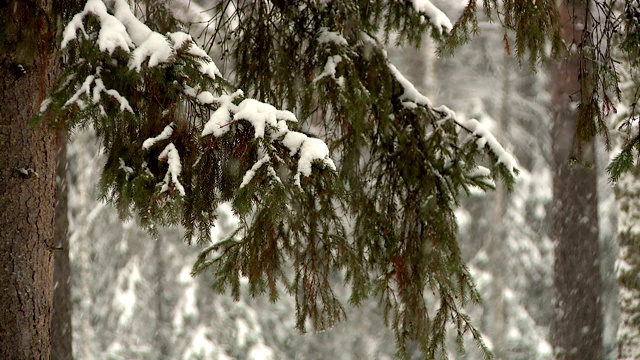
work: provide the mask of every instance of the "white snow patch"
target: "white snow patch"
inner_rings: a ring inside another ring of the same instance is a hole
[[[196,303],[198,283],[196,283],[191,275],[191,268],[186,266],[181,271],[178,277],[179,284],[186,287],[182,292],[182,296],[179,301],[173,322],[174,327],[180,330],[182,330],[186,318],[191,318],[198,315],[198,309]]]
[[[538,344],[537,348],[537,352],[541,357],[546,358],[551,356],[552,354],[552,348],[550,344],[546,341],[540,341]]]
[[[428,0],[406,0],[411,2],[415,10],[426,15],[433,26],[441,33],[443,32],[443,28],[447,33],[454,29],[451,21],[446,14],[439,9]]]
[[[256,174],[256,173],[262,165],[269,161],[270,159],[269,155],[266,155],[263,157],[254,164],[250,170],[249,170],[244,174],[242,183],[240,184],[240,188],[242,188],[246,186],[253,178]]]
[[[211,134],[217,138],[227,132],[229,129],[228,125],[231,120],[231,112],[238,112],[238,107],[232,102],[243,95],[242,90],[239,90],[230,95],[222,95],[217,98],[213,98],[211,102],[217,102],[221,105],[211,115],[209,120],[204,127],[201,136],[203,137]]]
[[[132,167],[127,166],[122,158],[119,158],[119,169],[124,171],[127,175],[130,175],[134,173],[134,171]]]
[[[208,359],[225,359],[229,357],[222,357],[223,354],[218,354],[216,344],[207,337],[208,330],[205,326],[201,325],[195,330],[195,333],[187,350],[182,357],[183,360]]]
[[[274,354],[272,349],[260,342],[260,343],[256,344],[252,346],[247,356],[248,360],[274,360]]]
[[[158,136],[146,139],[143,143],[142,148],[144,150],[146,150],[150,148],[154,145],[159,141],[168,139],[172,134],[173,132],[173,123],[167,125],[164,129]]]
[[[481,123],[475,119],[470,119],[468,120],[455,117],[455,114],[443,105],[436,110],[445,111],[448,113],[452,113],[454,121],[477,137],[476,143],[480,149],[488,145],[490,151],[497,157],[497,164],[503,164],[514,177],[518,167],[515,158],[505,150],[492,133]]]
[[[212,244],[214,245],[228,238],[240,225],[240,219],[234,214],[231,202],[227,201],[218,205],[216,209],[216,222],[211,231]]]
[[[130,105],[127,99],[120,95],[119,92],[113,89],[106,89],[102,79],[98,78],[94,80],[95,86],[93,90],[93,95],[92,99],[93,103],[97,104],[100,100],[100,94],[103,92],[112,97],[120,104],[120,110],[122,111],[126,110],[133,114],[133,110]]]
[[[236,335],[235,333],[236,341],[236,345],[241,348],[245,346],[248,340],[250,333],[250,329],[246,322],[242,319],[236,319]]]
[[[178,178],[181,172],[181,166],[179,154],[173,143],[169,143],[164,149],[159,156],[160,160],[166,159],[169,165],[167,172],[163,181],[163,184],[160,192],[164,192],[168,190],[170,181],[173,182],[174,186],[178,191],[181,196],[186,196],[185,190],[183,186],[180,182]]]
[[[344,81],[343,77],[336,79],[335,74],[336,76],[336,69],[338,64],[342,61],[342,57],[339,55],[328,56],[323,72],[320,75],[313,79],[313,83],[314,83],[325,77],[329,76],[336,80],[339,85],[343,87]]]
[[[292,122],[298,122],[294,114],[285,110],[278,110],[273,106],[248,97],[242,101],[238,106],[238,111],[233,118],[235,120],[246,120],[250,122],[254,128],[255,132],[255,138],[263,138],[265,134],[265,129],[269,126],[274,128],[278,128],[278,119],[284,120]]]
[[[121,325],[127,324],[130,322],[133,315],[133,311],[136,304],[137,298],[136,293],[135,295],[136,286],[142,279],[137,262],[135,260],[127,265],[127,267],[121,271],[118,277],[118,286],[115,291],[114,298],[114,304],[116,308],[120,310],[119,321]]]
[[[333,160],[329,158],[329,150],[327,145],[322,140],[308,137],[304,134],[290,130],[285,136],[282,142],[284,146],[288,147],[292,156],[299,152],[300,160],[299,158],[297,173],[294,178],[296,185],[300,186],[300,175],[309,176],[311,175],[313,161],[318,160],[322,162],[327,167],[334,171],[336,170]]]
[[[404,92],[400,97],[400,100],[406,100],[412,102],[416,104],[425,106],[432,107],[431,102],[427,97],[421,94],[409,80],[405,78],[397,68],[392,64],[388,62],[388,66],[394,76],[403,88]]]
[[[336,32],[329,31],[327,27],[322,27],[319,32],[318,41],[320,43],[333,43],[340,46],[349,46],[347,41],[340,33]]]
[[[100,23],[100,31],[98,37],[98,46],[101,51],[111,54],[115,49],[119,47],[128,53],[133,46],[133,42],[122,22],[112,15],[108,13],[106,6],[101,0],[88,0],[82,12],[76,14],[65,28],[63,32],[63,39],[61,45],[63,49],[72,41],[77,39],[77,32],[80,31],[87,37],[82,21],[89,13],[98,16]]]

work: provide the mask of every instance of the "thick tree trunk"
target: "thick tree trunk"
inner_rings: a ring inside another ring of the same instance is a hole
[[[55,213],[55,244],[56,250],[54,254],[54,284],[53,307],[51,330],[52,352],[52,360],[65,360],[72,359],[72,335],[71,318],[72,312],[71,289],[71,274],[69,254],[67,186],[66,175],[67,171],[66,150],[66,143],[63,143],[58,154],[57,176],[57,197]],[[64,139],[64,134],[59,135]]]
[[[59,67],[55,53],[56,18],[52,16],[52,0],[15,0],[0,2],[0,29],[3,36],[0,45],[0,226],[0,359],[50,359],[50,328],[53,286],[53,264],[56,176],[56,159],[59,145],[55,133],[44,124],[35,127],[29,126],[29,120],[38,110]]]
[[[579,70],[581,61],[573,51],[566,60],[560,62],[551,69],[553,105],[553,120],[551,132],[554,165],[553,188],[554,199],[552,219],[552,235],[555,242],[555,257],[554,278],[555,300],[554,323],[552,329],[552,341],[557,359],[603,359],[602,335],[603,323],[600,299],[602,292],[600,268],[598,235],[597,192],[597,175],[594,166],[590,168],[570,162],[576,130],[577,112],[573,103],[580,95]],[[579,44],[587,22],[585,0],[562,1],[562,36],[567,44]],[[594,146],[592,141],[590,144],[582,144],[583,160],[593,156]]]

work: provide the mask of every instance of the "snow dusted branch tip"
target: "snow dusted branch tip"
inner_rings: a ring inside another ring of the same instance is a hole
[[[181,196],[186,196],[185,190],[178,178],[182,170],[182,166],[178,150],[173,143],[169,143],[160,154],[158,157],[159,160],[168,162],[168,169],[162,182],[162,186],[160,192],[165,192],[170,189],[171,183],[178,191]],[[173,122],[172,124],[167,125],[160,134],[154,137],[146,139],[143,143],[142,148],[143,150],[147,150],[154,146],[159,141],[168,139],[173,133]]]
[[[459,126],[478,138],[476,141],[478,148],[484,148],[486,145],[490,151],[496,156],[498,164],[503,164],[507,169],[511,175],[515,177],[517,173],[517,162],[513,156],[505,150],[488,128],[478,121],[474,119],[467,120],[456,116],[455,112],[443,105],[438,107],[433,107],[430,99],[420,93],[410,81],[404,77],[396,67],[392,64],[388,62],[388,67],[393,75],[403,88],[403,94],[399,97],[405,107],[411,108],[420,105],[425,106],[444,115],[444,119],[451,119]]]
[[[158,136],[146,139],[143,143],[142,148],[144,150],[146,150],[152,147],[156,142],[167,139],[173,134],[173,123],[167,125],[164,129]]]
[[[517,161],[513,155],[507,152],[487,127],[475,119],[466,119],[456,116],[455,112],[443,105],[433,109],[436,111],[446,114],[445,118],[450,118],[461,127],[476,137],[476,144],[479,148],[483,148],[486,146],[497,159],[497,164],[501,164],[505,166],[509,172],[514,177],[517,175],[518,169]]]
[[[406,0],[411,2],[414,8],[417,12],[425,14],[429,19],[430,22],[439,33],[442,34],[443,30],[448,33],[454,28],[451,21],[446,14],[439,9],[428,0]]]

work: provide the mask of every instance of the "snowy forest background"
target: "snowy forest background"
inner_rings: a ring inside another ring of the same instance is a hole
[[[325,332],[301,334],[295,329],[295,303],[287,295],[272,304],[266,296],[252,300],[246,293],[237,303],[230,296],[215,293],[206,274],[193,278],[190,273],[200,249],[184,244],[180,229],[159,229],[159,238],[154,240],[132,220],[123,223],[114,208],[98,200],[97,182],[104,161],[95,137],[89,128],[74,131],[68,146],[66,179],[68,191],[74,358],[82,359],[393,359],[396,351],[394,336],[383,323],[381,310],[373,300],[357,308],[348,308],[348,320]],[[436,57],[434,44],[425,38],[420,49],[388,47],[391,60],[414,84],[436,104],[446,104],[464,117],[477,119],[489,127],[506,149],[517,157],[520,172],[513,192],[509,193],[499,185],[497,191],[486,193],[479,191],[464,199],[457,213],[460,229],[461,248],[485,303],[468,311],[498,359],[552,359],[549,335],[553,309],[552,296],[553,245],[549,237],[549,216],[552,197],[550,154],[548,76],[543,67],[535,72],[503,52],[503,29],[494,23],[482,22],[480,32],[469,44],[458,49],[454,56]],[[615,199],[602,169],[599,192],[600,208],[601,270],[604,282],[605,350],[609,358],[615,358],[618,296],[614,268],[617,255]],[[223,238],[234,230],[234,220],[229,207],[219,208],[218,238]],[[453,19],[457,18],[462,3],[441,0],[433,2]],[[184,1],[193,9],[184,13],[197,14],[206,20],[207,13],[193,10],[210,8],[214,0]],[[464,359],[481,358],[471,342]],[[610,154],[600,150],[599,169],[605,168]],[[202,33],[202,27],[193,25],[193,37]],[[346,300],[350,289],[342,288],[341,296]],[[451,358],[459,357],[452,345]]]

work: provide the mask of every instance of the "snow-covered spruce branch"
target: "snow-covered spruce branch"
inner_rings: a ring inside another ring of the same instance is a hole
[[[420,93],[416,88],[390,61],[379,40],[372,35],[362,32],[359,40],[367,46],[371,46],[380,50],[390,74],[401,87],[402,91],[398,98],[403,107],[411,111],[415,111],[417,107],[421,107],[435,116],[438,121],[431,125],[440,126],[449,121],[456,125],[460,142],[450,143],[450,147],[455,148],[474,142],[477,149],[486,151],[492,155],[493,164],[505,168],[497,169],[499,173],[493,173],[488,169],[477,164],[471,165],[474,169],[466,173],[465,177],[472,183],[484,188],[495,188],[494,178],[506,175],[507,184],[518,174],[517,163],[513,155],[507,152],[488,129],[481,123],[474,119],[467,119],[461,116],[457,116],[454,111],[445,106],[434,106],[429,98]],[[337,91],[342,92],[346,90],[345,83],[348,78],[349,69],[354,66],[353,58],[358,56],[343,35],[327,28],[321,28],[318,33],[317,38],[318,43],[324,48],[326,59],[322,72],[313,79],[313,84],[322,82],[326,86],[334,86],[327,84],[334,83],[338,86]],[[458,162],[462,160],[455,155],[449,158],[448,162]],[[362,88],[358,90],[367,93],[366,89]],[[506,169],[506,174],[501,172]],[[330,79],[329,83],[324,79]],[[430,126],[425,122],[424,126]]]
[[[213,80],[224,80],[219,70],[207,53],[195,44],[190,35],[183,32],[174,32],[163,35],[153,31],[136,17],[125,0],[113,0],[104,2],[100,0],[88,0],[82,12],[76,14],[64,30],[62,44],[63,50],[75,41],[79,42],[91,39],[91,35],[86,32],[85,25],[88,15],[96,16],[100,25],[95,46],[102,52],[112,55],[118,48],[129,54],[128,69],[140,73],[143,69],[171,65],[176,62],[180,50],[186,50],[187,54],[197,58],[198,71]],[[205,84],[189,83],[188,75],[183,77],[182,92],[186,99],[190,99],[203,108],[212,111],[208,119],[203,119],[202,137],[210,136],[219,137],[227,133],[234,124],[241,120],[249,122],[253,127],[256,139],[264,139],[268,142],[278,142],[290,151],[291,156],[298,155],[297,171],[294,176],[294,183],[300,187],[300,177],[311,175],[312,163],[316,162],[329,169],[335,170],[335,166],[329,155],[328,147],[323,141],[289,129],[286,122],[297,122],[295,115],[289,111],[279,110],[271,105],[244,96],[242,89],[231,93],[212,92],[199,89],[206,88]],[[134,113],[129,101],[114,89],[107,89],[100,77],[99,65],[93,74],[87,76],[71,97],[66,100],[63,107],[74,105],[81,109],[86,109],[85,99],[88,99],[100,109],[102,115],[106,116],[104,109],[100,104],[102,92],[120,102],[120,110]],[[169,167],[162,183],[161,193],[173,186],[178,189],[180,195],[185,196],[185,190],[179,179],[182,168],[179,152],[172,141],[164,149],[157,158],[168,162]],[[267,149],[273,147],[267,146],[261,148],[260,160],[247,170],[240,187],[245,187],[264,164],[269,174],[277,181],[281,181],[274,170],[272,161],[283,161],[279,157],[267,155]],[[174,127],[172,122],[159,135],[144,140],[141,150],[149,150],[157,141],[170,140]],[[47,109],[48,103],[43,104],[43,109]]]
[[[83,40],[89,40],[89,34],[85,31],[84,23],[89,15],[97,17],[100,24],[97,41],[97,45],[100,51],[112,54],[118,48],[130,54],[128,68],[140,72],[144,62],[148,60],[147,66],[152,67],[164,64],[170,63],[176,55],[177,50],[188,44],[187,53],[200,58],[199,63],[199,70],[213,79],[217,76],[221,77],[221,73],[206,52],[196,45],[189,34],[182,32],[174,32],[163,35],[153,31],[136,17],[125,0],[113,0],[107,1],[113,4],[110,12],[102,0],[88,0],[83,11],[75,15],[64,30],[61,46],[64,50],[73,41],[78,40],[78,34],[82,34]]]
[[[213,104],[217,105],[217,109],[213,112],[204,126],[201,136],[209,136],[220,137],[229,131],[232,124],[244,119],[254,127],[254,137],[268,140],[268,142],[278,141],[289,150],[291,156],[298,154],[297,172],[294,176],[294,183],[299,187],[301,175],[307,176],[311,175],[313,162],[317,162],[329,169],[336,171],[335,164],[329,156],[329,148],[323,141],[289,129],[286,122],[298,122],[296,117],[291,111],[279,110],[269,104],[250,98],[243,99],[237,105],[233,102],[243,96],[242,90],[238,90],[232,94],[216,97],[208,91],[198,93],[192,88],[186,88],[186,93],[194,98],[203,105]],[[260,158],[245,174],[240,187],[246,186],[261,166],[267,163],[267,170],[274,180],[281,182],[275,173],[272,160],[283,161],[276,156],[269,156],[263,146]]]
[[[479,149],[486,148],[494,155],[497,160],[496,163],[504,165],[512,177],[516,177],[518,170],[517,161],[513,155],[508,153],[486,126],[475,119],[464,119],[457,116],[454,111],[443,105],[434,107],[429,99],[418,91],[415,87],[409,80],[405,78],[395,66],[389,62],[388,66],[396,79],[401,85],[404,91],[400,98],[404,106],[408,107],[423,106],[435,113],[439,114],[439,118],[443,120],[451,119],[461,128],[476,138],[476,143]]]

